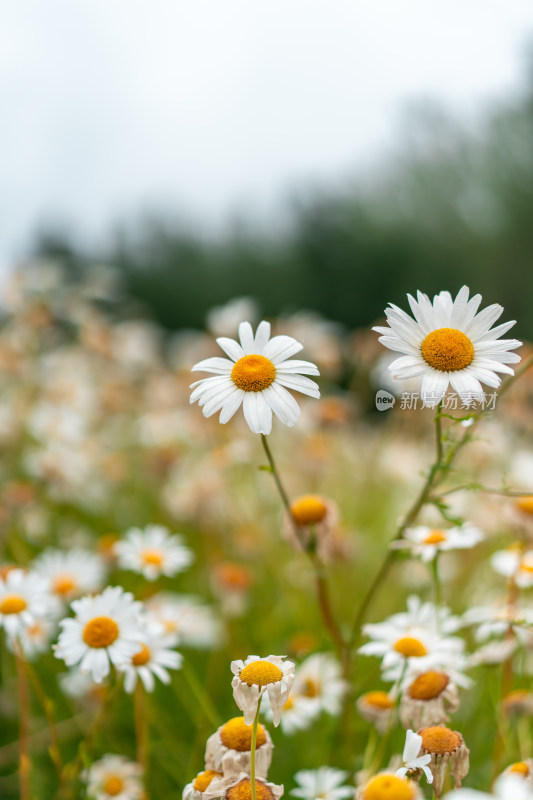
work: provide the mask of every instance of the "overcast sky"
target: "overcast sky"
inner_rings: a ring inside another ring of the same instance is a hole
[[[399,111],[405,101],[417,97],[437,99],[461,113],[474,114],[492,99],[504,98],[519,90],[524,66],[524,48],[533,30],[532,0],[187,0],[9,0],[2,4],[0,31],[0,97],[2,106],[0,172],[0,264],[13,260],[22,252],[37,224],[44,220],[66,220],[87,236],[100,236],[113,221],[152,206],[186,209],[198,220],[217,224],[236,209],[269,209],[292,186],[341,178],[388,151],[397,137]]]

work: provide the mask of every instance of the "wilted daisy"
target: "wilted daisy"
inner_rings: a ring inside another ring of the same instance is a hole
[[[317,384],[304,375],[319,375],[318,368],[310,362],[290,359],[304,346],[291,337],[282,335],[270,338],[271,329],[269,322],[261,321],[254,336],[250,323],[242,322],[239,326],[240,345],[236,340],[223,337],[216,339],[219,345],[230,358],[213,357],[200,361],[191,370],[214,373],[214,377],[206,378],[192,384],[191,403],[198,401],[203,408],[203,415],[207,418],[220,411],[220,423],[227,423],[242,405],[246,421],[253,433],[270,434],[272,426],[272,412],[285,424],[292,427],[297,421],[300,414],[299,406],[288,389],[318,398],[320,394]]]
[[[139,677],[147,692],[153,692],[155,685],[155,677],[167,685],[170,681],[170,676],[168,670],[175,670],[180,668],[183,659],[182,655],[171,648],[172,641],[162,628],[157,629],[144,623],[143,628],[143,637],[139,648],[127,662],[117,665],[118,670],[125,674],[124,683],[124,688],[127,693],[133,693]]]
[[[26,572],[20,569],[10,569],[6,575],[0,579],[0,627],[4,628],[8,637],[18,637],[26,627],[30,627],[49,612],[51,605],[51,600],[46,583],[41,577],[32,572]]]
[[[118,559],[119,566],[142,574],[148,580],[152,581],[163,575],[170,577],[186,569],[193,561],[194,555],[191,549],[183,545],[182,537],[178,535],[171,535],[166,527],[159,525],[148,525],[145,529],[133,528],[126,533],[124,538],[114,544],[113,549]]]
[[[294,779],[298,785],[297,788],[291,790],[290,794],[303,800],[341,800],[349,797],[353,798],[354,794],[354,788],[349,786],[342,786],[348,776],[347,772],[325,766],[314,770],[300,770],[295,774]]]
[[[108,754],[98,761],[94,762],[88,770],[86,775],[88,795],[95,800],[141,800],[145,797],[142,780],[143,769],[139,764],[131,761],[123,756]]]
[[[214,778],[221,778],[223,777],[222,773],[211,769],[206,769],[198,774],[194,780],[184,786],[182,796],[182,800],[203,800],[204,793]]]
[[[455,712],[459,706],[459,700],[457,688],[449,674],[441,670],[430,670],[414,676],[409,676],[401,698],[399,714],[403,725],[407,728],[412,725],[416,729],[432,724],[439,724],[447,722],[450,714]]]
[[[229,776],[221,778],[214,778],[204,792],[204,800],[252,800],[251,783],[250,776],[245,773],[240,773],[237,777],[233,776]],[[257,800],[278,800],[283,794],[283,786],[274,784],[262,778],[257,778],[255,784],[256,796]]]
[[[62,629],[55,650],[56,657],[63,659],[68,667],[79,663],[81,672],[90,672],[95,682],[99,683],[109,674],[111,662],[116,666],[128,664],[134,654],[138,652],[143,636],[140,620],[140,604],[135,602],[131,593],[127,593],[120,587],[107,587],[100,595],[78,599],[71,604],[75,617],[64,619],[59,623]]]
[[[366,720],[374,724],[378,732],[382,734],[389,728],[395,705],[394,700],[387,692],[380,690],[372,690],[360,696],[357,700],[356,704],[359,714]]]
[[[410,294],[408,298],[415,320],[393,303],[386,311],[387,321],[390,327],[374,327],[380,335],[380,343],[392,350],[404,354],[390,364],[389,369],[394,379],[401,380],[416,377],[422,378],[421,394],[427,406],[434,406],[442,399],[449,386],[464,400],[481,399],[483,395],[482,383],[497,389],[502,381],[497,373],[515,374],[509,364],[520,362],[520,356],[510,351],[520,346],[521,341],[500,338],[514,325],[514,321],[491,327],[503,312],[503,307],[495,304],[477,313],[482,298],[479,294],[469,299],[469,287],[463,286],[453,301],[448,291],[441,291],[431,302],[426,294],[418,292],[416,301]]]
[[[277,656],[271,655],[263,659],[254,655],[248,657],[245,661],[239,660],[231,662],[231,669],[234,675],[232,682],[233,693],[235,701],[243,713],[246,724],[252,724],[261,698],[265,692],[268,692],[274,726],[279,725],[283,705],[287,702],[294,678],[295,664],[290,661],[284,661],[285,656]]]
[[[34,571],[47,581],[50,592],[62,601],[69,601],[78,596],[100,590],[106,574],[105,564],[101,556],[79,548],[74,548],[69,550],[49,549],[40,554],[33,564]]]
[[[462,781],[469,771],[469,752],[460,733],[441,725],[433,725],[421,729],[417,732],[421,738],[421,753],[430,754],[431,758],[429,762],[434,781],[433,788],[436,797],[441,798],[449,766],[454,783],[454,788],[459,789]]]
[[[419,770],[423,771],[429,784],[433,783],[433,776],[431,771],[427,766],[431,760],[430,754],[419,755],[422,744],[422,737],[409,728],[406,733],[406,737],[404,749],[402,757],[402,766],[396,771],[396,775],[402,777],[411,776]]]
[[[439,552],[461,549],[470,549],[483,540],[484,534],[468,522],[463,525],[447,529],[438,529],[421,526],[414,528],[409,528],[405,531],[404,538],[395,542],[390,546],[396,549],[409,549],[414,556],[420,556],[422,560],[428,562],[434,559]]]
[[[242,717],[235,717],[219,727],[217,731],[209,737],[206,744],[205,763],[207,769],[219,771],[227,777],[232,775],[237,776],[243,772],[250,773],[250,758],[252,731],[252,725],[247,725]],[[256,776],[266,778],[272,759],[273,746],[269,732],[258,722],[256,740]]]

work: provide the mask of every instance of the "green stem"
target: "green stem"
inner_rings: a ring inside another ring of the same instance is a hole
[[[146,693],[141,681],[138,679],[134,694],[134,708],[135,728],[137,751],[137,762],[143,767],[143,775],[145,788],[148,784],[149,748],[149,732],[147,715],[146,710]]]
[[[256,800],[256,750],[257,732],[259,717],[261,702],[261,697],[258,701],[257,709],[253,723],[251,740],[250,763],[251,798],[251,800]]]
[[[199,682],[194,673],[189,668],[187,661],[184,658],[182,665],[181,671],[192,692],[195,696],[206,717],[214,728],[218,728],[221,722],[210,698]]]

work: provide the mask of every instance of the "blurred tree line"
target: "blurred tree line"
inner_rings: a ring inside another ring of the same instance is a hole
[[[41,236],[36,249],[42,254],[63,255],[77,269],[101,259],[122,269],[126,289],[150,308],[153,315],[167,328],[202,327],[207,310],[236,296],[255,296],[264,315],[305,308],[313,309],[352,328],[369,324],[381,315],[388,300],[405,306],[405,293],[419,288],[430,294],[445,287],[454,292],[465,282],[484,295],[484,302],[499,302],[506,307],[506,316],[519,320],[515,335],[533,338],[532,300],[533,289],[533,59],[530,59],[530,73],[522,95],[491,112],[473,126],[455,121],[438,108],[427,105],[406,109],[406,131],[389,162],[359,183],[332,191],[317,191],[289,204],[283,228],[260,233],[250,224],[233,225],[224,236],[210,237],[189,226],[154,217],[124,228],[104,253],[81,253],[65,239],[49,233]]]

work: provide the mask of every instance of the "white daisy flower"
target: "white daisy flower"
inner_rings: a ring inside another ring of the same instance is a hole
[[[202,371],[214,373],[215,377],[206,378],[192,384],[191,404],[197,401],[203,408],[203,415],[207,418],[220,411],[219,421],[223,424],[230,420],[242,404],[245,418],[252,432],[268,435],[272,430],[272,411],[281,422],[291,427],[297,422],[300,414],[299,406],[287,389],[293,390],[318,399],[320,394],[317,384],[304,375],[319,375],[318,367],[310,362],[290,359],[304,347],[290,336],[281,335],[270,338],[271,328],[269,322],[261,321],[254,336],[250,322],[242,322],[239,326],[240,343],[225,337],[218,338],[217,342],[230,358],[215,357],[203,360],[193,367],[191,371]]]
[[[152,524],[147,526],[143,529],[133,528],[126,532],[125,537],[113,545],[113,551],[117,558],[120,567],[140,573],[148,580],[152,581],[163,575],[170,577],[185,570],[194,560],[194,555],[191,549],[182,544],[182,537],[178,535],[171,535],[167,527]]]
[[[101,759],[93,763],[86,773],[87,794],[95,800],[142,800],[145,796],[142,780],[143,770],[139,764],[131,761],[123,756],[107,754]]]
[[[171,641],[162,629],[156,630],[153,626],[143,625],[143,637],[140,648],[131,657],[127,663],[117,665],[117,669],[125,674],[124,687],[127,693],[133,693],[139,677],[147,692],[154,692],[156,676],[163,683],[168,684],[170,680],[169,669],[175,670],[180,668],[183,659],[182,655],[171,648]]]
[[[495,782],[493,788],[493,793],[488,793],[466,788],[462,788],[451,792],[444,796],[446,800],[530,800],[533,796],[530,786],[519,776],[515,774],[506,774],[499,777]]]
[[[347,685],[341,676],[341,669],[335,658],[329,654],[323,653],[316,653],[311,655],[298,665],[295,671],[295,676],[291,694],[291,699],[301,698],[307,700],[310,707],[315,708],[317,713],[324,711],[335,716],[340,713],[342,701]]]
[[[413,556],[420,556],[423,561],[428,562],[434,559],[440,552],[461,549],[468,549],[473,547],[484,539],[484,534],[468,522],[463,525],[448,529],[436,529],[423,526],[406,529],[404,538],[395,542],[390,546],[396,549],[410,549]]]
[[[290,791],[290,794],[303,800],[341,800],[344,798],[353,798],[354,794],[354,786],[341,786],[348,777],[348,772],[325,766],[314,770],[301,770],[296,773],[294,778],[298,786]]]
[[[209,737],[206,744],[205,761],[206,769],[218,771],[226,777],[237,776],[243,772],[250,774],[250,761],[252,726],[246,724],[243,717],[234,717],[218,728],[216,732]],[[270,733],[258,722],[256,740],[256,777],[266,778],[272,761],[273,746]]]
[[[282,709],[288,699],[293,682],[295,665],[290,661],[284,661],[285,656],[277,656],[271,655],[263,659],[254,655],[248,657],[246,661],[238,660],[231,662],[231,669],[235,677],[232,681],[233,695],[238,707],[243,711],[245,723],[248,725],[252,724],[260,701],[264,693],[268,692],[274,725],[279,726]]]
[[[424,294],[418,291],[416,300],[409,294],[408,298],[415,320],[393,303],[386,311],[388,327],[377,326],[372,329],[381,334],[380,341],[385,347],[403,354],[388,366],[394,378],[400,380],[422,376],[421,396],[428,407],[435,406],[445,394],[449,386],[465,401],[483,398],[482,383],[497,389],[502,381],[497,373],[515,374],[509,364],[520,362],[520,356],[510,352],[522,344],[519,340],[499,338],[516,323],[512,321],[490,328],[503,312],[503,307],[495,304],[477,313],[482,298],[479,294],[469,299],[469,287],[463,286],[453,301],[449,292],[444,291],[434,297],[433,302]]]
[[[32,661],[42,654],[50,651],[50,646],[57,633],[57,621],[42,616],[41,618],[36,618],[32,625],[27,625],[21,628],[17,635],[17,640],[26,659]],[[8,636],[7,643],[8,648],[13,651],[15,646],[15,639]]]
[[[46,582],[37,574],[19,569],[11,569],[0,581],[0,627],[4,628],[8,637],[13,638],[19,637],[25,629],[34,625],[38,619],[45,617],[51,608],[51,598],[47,590]]]
[[[105,563],[100,555],[82,549],[76,548],[66,551],[52,548],[44,551],[36,558],[33,564],[33,570],[47,581],[51,593],[62,601],[69,601],[78,596],[99,591],[106,577]]]
[[[530,588],[533,584],[533,550],[529,550],[525,552],[517,548],[511,548],[495,552],[490,559],[492,568],[499,574],[508,578],[512,578],[519,588]]]
[[[422,737],[409,728],[406,733],[406,738],[402,758],[402,767],[396,771],[396,776],[404,777],[419,770],[423,771],[429,784],[433,783],[433,776],[431,771],[427,766],[431,760],[431,755],[427,754],[419,755],[422,744]]]
[[[200,648],[212,648],[217,646],[221,639],[221,626],[212,609],[204,604],[200,599],[193,596],[170,593],[158,593],[147,600],[145,606],[149,617],[163,626],[167,633],[175,633],[178,637],[180,645],[187,647]]]
[[[76,617],[65,619],[59,623],[62,629],[55,650],[56,657],[63,659],[68,667],[79,663],[81,672],[90,672],[95,682],[100,683],[110,673],[110,662],[116,666],[127,664],[134,654],[138,652],[143,638],[143,633],[140,621],[140,604],[134,601],[131,593],[127,593],[120,587],[108,587],[99,595],[75,600],[71,605]]]

